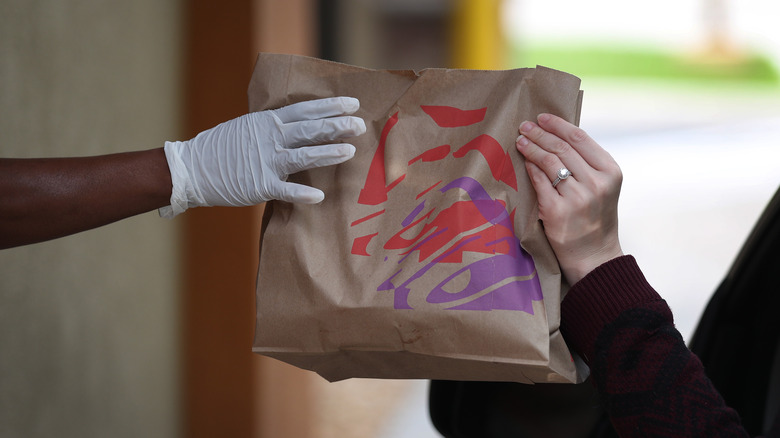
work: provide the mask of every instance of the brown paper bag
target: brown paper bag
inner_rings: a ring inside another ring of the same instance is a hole
[[[420,72],[370,70],[301,56],[260,54],[249,87],[250,111],[275,108],[303,100],[342,95],[358,97],[368,133],[350,141],[358,148],[355,158],[343,164],[296,174],[289,179],[323,189],[327,197],[320,205],[301,205],[277,202],[267,204],[257,285],[257,324],[253,351],[316,372],[331,381],[354,377],[540,382],[581,382],[588,370],[571,355],[559,331],[559,307],[564,289],[558,264],[538,222],[535,195],[515,146],[518,124],[546,111],[577,122],[581,98],[579,78],[543,67],[503,71],[427,69]]]

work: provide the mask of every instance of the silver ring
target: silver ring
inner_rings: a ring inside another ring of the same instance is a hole
[[[560,168],[557,172],[557,178],[552,182],[552,186],[555,188],[560,182],[566,179],[572,175],[572,174],[568,169],[564,168]]]

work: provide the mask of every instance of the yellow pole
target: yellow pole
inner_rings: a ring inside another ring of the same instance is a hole
[[[451,22],[450,53],[451,64],[452,68],[475,69],[499,69],[504,68],[504,55],[505,49],[503,33],[500,24],[500,12],[501,0],[454,0]]]

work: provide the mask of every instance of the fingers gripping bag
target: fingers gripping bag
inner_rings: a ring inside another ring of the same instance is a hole
[[[542,67],[499,71],[428,69],[417,72],[374,70],[294,55],[260,54],[249,87],[250,111],[257,111],[322,97],[351,96],[361,100],[358,115],[366,121],[367,133],[348,141],[356,146],[356,156],[343,164],[292,174],[289,180],[323,189],[326,200],[314,206],[273,201],[266,206],[256,293],[257,319],[253,351],[320,374],[330,382],[350,378],[427,379],[532,382],[582,382],[588,369],[570,353],[559,331],[560,303],[565,289],[559,267],[539,222],[535,194],[515,145],[519,124],[547,111],[577,123],[581,101],[580,80],[572,75]]]

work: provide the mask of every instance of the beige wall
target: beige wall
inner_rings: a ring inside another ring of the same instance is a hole
[[[45,243],[0,252],[0,437],[174,437],[178,431],[176,252],[177,224],[149,213],[100,229]],[[177,0],[100,1],[96,0],[3,0],[0,4],[0,157],[23,157],[89,155],[157,147],[179,137],[180,6]]]

